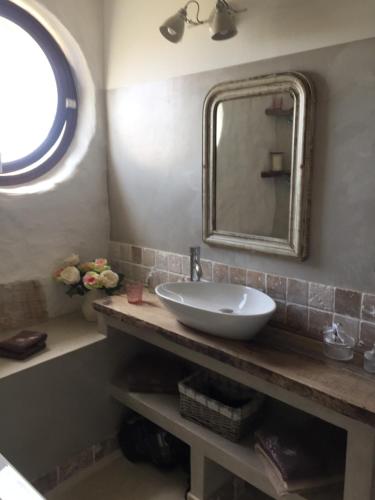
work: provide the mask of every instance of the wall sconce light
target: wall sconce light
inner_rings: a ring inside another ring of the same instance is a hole
[[[159,29],[161,34],[169,41],[173,43],[177,43],[182,39],[184,32],[185,24],[196,26],[208,23],[211,34],[211,38],[216,41],[226,40],[235,36],[237,32],[234,15],[240,13],[244,12],[248,9],[236,10],[225,0],[217,0],[216,6],[208,20],[202,20],[199,18],[200,6],[197,0],[189,0],[184,7],[180,9],[177,13],[166,20]],[[189,17],[187,12],[188,8],[191,4],[195,4],[197,8],[195,19]]]

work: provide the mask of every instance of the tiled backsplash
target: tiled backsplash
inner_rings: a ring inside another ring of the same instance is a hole
[[[101,460],[117,450],[119,446],[118,443],[117,436],[111,436],[99,443],[89,447],[86,449],[73,456],[65,463],[59,466],[54,467],[52,470],[32,482],[35,488],[43,495],[51,491],[59,485],[91,466],[97,463]]]
[[[364,293],[360,291],[343,289],[332,286],[265,273],[243,268],[232,267],[222,263],[202,259],[203,280],[218,282],[227,282],[247,285],[268,293],[276,302],[278,308],[271,323],[296,333],[321,340],[323,328],[335,321],[341,324],[347,332],[356,338],[360,349],[371,347],[375,341],[375,295]],[[153,288],[162,282],[186,280],[190,273],[188,256],[116,242],[110,242],[110,259],[114,268],[123,273],[126,279],[147,282]]]

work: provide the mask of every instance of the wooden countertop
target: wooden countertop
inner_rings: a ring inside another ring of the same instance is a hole
[[[254,340],[250,341],[229,340],[205,334],[184,326],[166,309],[155,295],[146,292],[144,298],[145,302],[141,305],[132,305],[127,302],[126,296],[115,296],[97,301],[94,306],[96,310],[103,314],[114,318],[126,324],[150,328],[157,334],[173,342],[232,366],[302,396],[313,400],[341,414],[375,427],[375,376],[365,373],[361,367],[351,363],[341,363],[329,360],[321,354],[321,346],[319,342],[293,335],[284,331],[268,328]]]

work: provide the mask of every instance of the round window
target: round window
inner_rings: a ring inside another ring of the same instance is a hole
[[[63,52],[53,37],[36,19],[23,9],[8,0],[1,0],[0,7],[0,186],[14,185],[28,182],[48,172],[65,154],[73,138],[77,121],[77,93],[71,68]]]

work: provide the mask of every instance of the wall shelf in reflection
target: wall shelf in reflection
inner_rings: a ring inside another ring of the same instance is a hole
[[[264,111],[267,116],[284,117],[290,118],[293,117],[294,109],[294,108],[287,109],[275,108],[268,108]]]
[[[266,171],[262,171],[261,173],[261,177],[264,178],[286,177],[290,178],[291,174],[290,172],[284,171],[278,171],[268,170]]]

